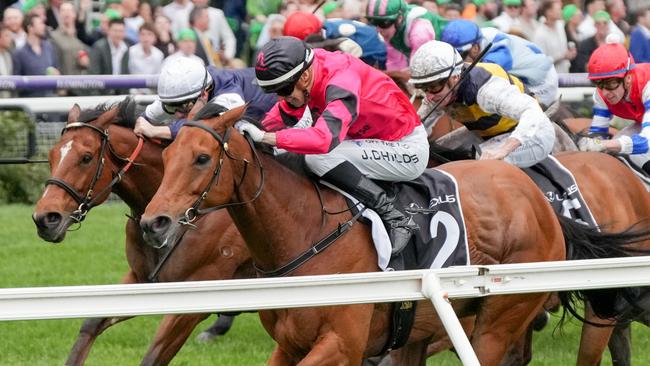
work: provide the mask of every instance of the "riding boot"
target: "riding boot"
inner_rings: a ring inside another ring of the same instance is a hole
[[[645,173],[646,175],[650,177],[650,160],[643,165],[642,169]]]
[[[396,254],[402,251],[409,242],[413,232],[419,228],[410,217],[406,217],[403,213],[396,209],[393,204],[394,198],[389,197],[385,190],[368,178],[363,175],[354,165],[347,161],[340,164],[325,174],[323,179],[335,185],[356,198],[367,207],[373,209],[381,218],[388,231],[392,247],[392,254]]]

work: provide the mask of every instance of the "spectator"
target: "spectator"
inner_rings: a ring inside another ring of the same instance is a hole
[[[497,5],[494,0],[472,0],[473,5],[476,6],[476,14],[474,18],[468,20],[472,20],[480,26],[487,26],[485,25],[493,26],[492,21],[497,15]]]
[[[175,59],[179,57],[184,57],[193,59],[197,60],[205,65],[204,61],[196,55],[197,41],[196,35],[190,28],[186,28],[179,31],[176,38],[177,48],[178,50],[173,54],[166,58],[165,62]]]
[[[91,74],[117,75],[128,73],[128,47],[125,41],[125,27],[123,19],[113,19],[109,21],[107,35],[103,38],[99,40],[93,45],[91,55]]]
[[[648,7],[639,10],[636,15],[637,24],[631,32],[630,43],[630,51],[634,59],[638,63],[650,63],[650,7]]]
[[[578,32],[577,28],[582,21],[583,17],[582,13],[575,4],[564,5],[562,12],[563,19],[565,23],[565,31],[567,38],[567,42],[573,42],[573,44],[578,44],[579,42]]]
[[[452,20],[459,19],[461,16],[461,6],[455,3],[450,3],[446,5],[444,10],[443,17],[448,20]]]
[[[206,7],[200,6],[195,6],[190,13],[189,22],[196,39],[196,46],[195,55],[202,59],[204,65],[211,65],[219,68],[223,67],[222,61],[219,54],[219,50],[209,31],[209,15]]]
[[[521,11],[522,0],[503,0],[504,8],[500,15],[493,19],[492,22],[494,26],[503,32],[508,33],[514,22],[520,15]]]
[[[423,7],[433,14],[439,14],[439,9],[437,4],[435,1],[428,0],[424,1],[421,1],[423,2],[419,5]]]
[[[33,14],[41,17],[45,22],[47,18],[46,14],[46,10],[44,2],[46,0],[26,0],[23,4],[22,10],[25,15]]]
[[[147,2],[141,2],[138,11],[139,16],[143,19],[144,23],[154,23],[153,10],[151,4]]]
[[[13,44],[13,49],[18,49],[22,48],[25,44],[27,36],[27,33],[24,31],[23,26],[24,17],[22,11],[19,9],[10,7],[4,10],[3,17],[3,23],[8,29],[11,33]]]
[[[611,24],[616,26],[625,35],[629,35],[631,30],[629,23],[625,19],[626,15],[626,6],[623,0],[607,0],[607,11],[611,17]],[[611,29],[610,32],[615,32],[615,29]]]
[[[60,17],[59,13],[60,11],[60,7],[64,0],[49,0],[49,5],[46,10],[46,25],[52,29],[56,29],[59,27]]]
[[[585,0],[587,13],[583,21],[578,27],[578,40],[581,41],[593,36],[596,32],[595,23],[593,16],[597,11],[605,11],[606,5],[604,0]],[[619,42],[623,42],[625,38],[624,34],[615,23],[610,20],[609,27],[609,33],[613,33],[617,34]]]
[[[27,34],[26,44],[20,49],[15,52],[13,60],[13,71],[14,75],[59,75],[59,65],[54,48],[46,38],[46,28],[45,21],[41,16],[34,14],[29,14],[25,17],[24,24],[24,29]],[[19,96],[24,97],[39,97],[53,95],[53,91],[33,90],[25,90],[19,92]]]
[[[592,53],[601,45],[605,44],[610,30],[609,26],[610,16],[606,11],[597,11],[593,16],[595,23],[596,31],[595,35],[578,43],[577,50],[577,56],[572,62],[570,72],[579,73],[586,72],[587,64]]]
[[[255,49],[258,52],[269,40],[277,38],[283,35],[283,29],[286,21],[286,17],[280,14],[272,14],[267,17],[266,22],[260,33]],[[256,54],[254,59],[257,59]]]
[[[76,10],[74,6],[71,2],[63,2],[59,7],[58,13],[59,25],[57,29],[51,33],[52,42],[55,48],[61,67],[60,72],[65,75],[78,75],[86,72],[89,66],[89,60],[87,46],[77,38],[76,17]]]
[[[138,36],[140,27],[144,24],[144,19],[140,16],[138,12],[139,8],[139,0],[121,0],[121,13],[125,24],[126,38],[132,43],[138,42]]]
[[[537,20],[538,6],[536,0],[522,0],[522,6],[520,16],[514,20],[511,28],[519,33],[528,40],[532,40],[534,36],[536,31],[539,27],[541,23]]]
[[[538,29],[533,40],[534,43],[538,45],[545,54],[552,58],[553,62],[558,73],[565,73],[569,72],[571,62],[576,56],[576,51],[575,47],[569,48],[567,39],[563,24],[560,20],[562,16],[562,12],[561,3],[553,0],[546,0],[541,7],[541,13],[545,18],[544,22]]]
[[[140,27],[139,34],[139,42],[129,48],[129,65],[128,63],[129,74],[159,74],[161,70],[164,59],[164,55],[159,49],[154,46],[156,42],[156,32],[153,23],[145,23]],[[151,94],[151,89],[131,89],[130,94]]]
[[[171,30],[172,34],[177,34],[181,29],[185,29],[189,27],[189,15],[194,6],[193,3],[188,0],[174,0],[174,1],[162,8],[162,14],[166,16],[171,22]]]
[[[5,76],[13,74],[13,66],[11,50],[12,46],[12,36],[11,32],[7,27],[0,23],[0,76]],[[0,91],[0,98],[6,98],[11,97],[11,92],[7,91]]]
[[[209,27],[208,31],[213,41],[213,46],[217,52],[221,53],[220,57],[225,64],[236,57],[237,42],[234,34],[222,10],[208,6],[208,0],[193,0],[194,6],[200,6],[207,7],[209,21],[208,23]]]
[[[172,54],[176,51],[176,47],[173,40],[171,32],[171,23],[170,19],[163,15],[157,15],[155,19],[154,25],[156,30],[157,40],[155,46],[162,51],[165,57],[166,57]]]

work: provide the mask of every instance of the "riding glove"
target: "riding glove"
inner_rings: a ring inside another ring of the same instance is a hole
[[[578,143],[579,150],[583,151],[602,152],[606,150],[605,146],[602,139],[598,138],[593,138],[585,137],[580,139]]]
[[[254,142],[261,142],[264,136],[265,132],[257,127],[253,124],[249,122],[245,121],[240,121],[235,124],[235,127],[241,134],[248,133]]]

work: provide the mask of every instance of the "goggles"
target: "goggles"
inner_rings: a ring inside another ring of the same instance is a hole
[[[443,91],[448,82],[449,78],[445,78],[443,79],[439,79],[427,84],[416,85],[416,88],[423,90],[426,93],[433,94],[437,94]]]
[[[386,29],[392,26],[397,21],[390,19],[369,18],[368,21],[371,25],[384,29]]]
[[[624,79],[622,78],[610,78],[606,79],[592,80],[592,84],[598,88],[598,89],[611,91],[615,90],[622,84]]]
[[[195,103],[198,98],[194,99],[175,103],[162,103],[162,107],[164,111],[168,114],[174,114],[178,112],[186,114],[190,112]]]

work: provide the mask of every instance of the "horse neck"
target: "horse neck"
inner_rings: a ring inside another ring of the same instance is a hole
[[[323,236],[321,227],[323,216],[321,203],[313,184],[309,179],[290,170],[268,156],[262,155],[259,162],[263,165],[264,183],[263,190],[259,197],[249,204],[231,207],[229,211],[235,223],[246,242],[257,266],[265,270],[275,269],[295,258],[300,253]],[[235,183],[241,183],[235,190],[233,201],[244,202],[253,198],[259,187],[261,176],[258,166],[252,165],[246,168],[248,171],[242,180],[244,169],[242,165],[234,168]],[[330,201],[327,206],[331,210],[338,209],[336,202]],[[331,192],[327,192],[324,199],[332,198]]]
[[[162,180],[163,163],[162,162],[162,147],[149,141],[145,141],[140,152],[135,159],[135,164],[133,164],[123,177],[121,181],[113,187],[112,191],[116,194],[130,207],[132,212],[136,215],[141,215],[152,198],[160,184]],[[110,141],[111,145],[115,153],[123,158],[128,158],[135,150],[138,143],[138,138],[134,135],[132,130],[118,126],[113,126],[109,129]],[[111,155],[109,159],[112,163],[112,167],[113,173],[117,173],[126,163]]]

